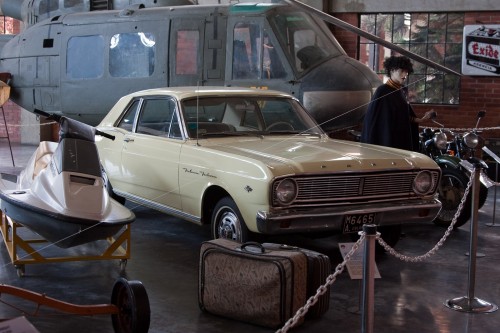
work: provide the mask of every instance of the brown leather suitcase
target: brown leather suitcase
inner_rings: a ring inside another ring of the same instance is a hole
[[[267,249],[276,249],[294,251],[298,251],[304,254],[307,259],[307,290],[306,294],[308,299],[315,294],[320,286],[325,284],[328,276],[331,275],[332,271],[330,258],[325,254],[315,251],[299,247],[284,244],[264,243],[263,246]],[[306,319],[312,319],[321,317],[329,308],[330,300],[330,286],[328,286],[326,292],[320,296],[317,302],[310,308],[306,314]]]
[[[279,328],[305,304],[307,289],[307,258],[303,253],[296,251],[265,249],[261,244],[253,242],[242,244],[226,239],[217,239],[202,243],[200,252],[199,275],[199,286],[198,295],[200,308],[204,311],[214,314],[254,324],[272,328]]]

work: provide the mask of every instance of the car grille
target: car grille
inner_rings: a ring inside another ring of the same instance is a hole
[[[399,199],[411,197],[416,195],[413,190],[413,181],[418,172],[403,172],[399,173],[390,173],[339,175],[296,177],[291,177],[296,181],[298,188],[298,195],[292,205],[331,203],[340,203],[348,201],[380,201],[394,199]],[[434,182],[437,187],[439,176],[439,171],[432,171]],[[278,180],[274,182],[273,194],[279,182]],[[273,200],[273,205],[278,205],[277,201]]]

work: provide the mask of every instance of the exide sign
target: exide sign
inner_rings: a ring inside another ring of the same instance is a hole
[[[500,25],[491,25],[487,26],[481,25],[470,25],[464,27],[464,46],[462,64],[462,74],[467,75],[496,75],[500,74]]]

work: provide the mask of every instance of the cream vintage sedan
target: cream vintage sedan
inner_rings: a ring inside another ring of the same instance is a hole
[[[338,233],[357,233],[365,223],[376,224],[384,239],[392,246],[399,239],[401,224],[433,221],[441,206],[435,195],[440,176],[440,169],[430,158],[418,153],[347,141],[333,140],[324,133],[296,98],[282,92],[244,88],[211,87],[179,87],[139,91],[121,98],[97,128],[116,137],[114,141],[96,138],[105,177],[109,188],[116,197],[126,199],[199,224],[210,223],[213,237],[223,237],[245,242],[252,233],[274,234],[307,233],[312,235]]]

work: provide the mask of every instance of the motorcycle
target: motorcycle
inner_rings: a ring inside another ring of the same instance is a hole
[[[474,149],[478,145],[477,128],[480,118],[484,117],[484,111],[478,114],[478,120],[475,127],[472,131],[462,134],[456,134],[449,130],[445,130],[443,125],[435,120],[437,115],[434,111],[430,120],[440,127],[436,129],[427,128],[423,129],[420,135],[421,153],[425,154],[432,158],[440,167],[442,171],[440,186],[438,191],[439,199],[442,203],[442,208],[439,214],[433,222],[437,225],[447,227],[451,224],[463,197],[470,177],[470,171],[465,168],[461,165],[461,160],[471,160],[473,157],[475,162],[480,161],[482,168],[487,168],[486,162],[474,158]],[[465,202],[462,210],[455,224],[455,228],[462,226],[470,219],[472,211],[472,192],[470,192]],[[488,193],[488,188],[483,180],[481,180],[479,199],[479,209],[485,203]]]

